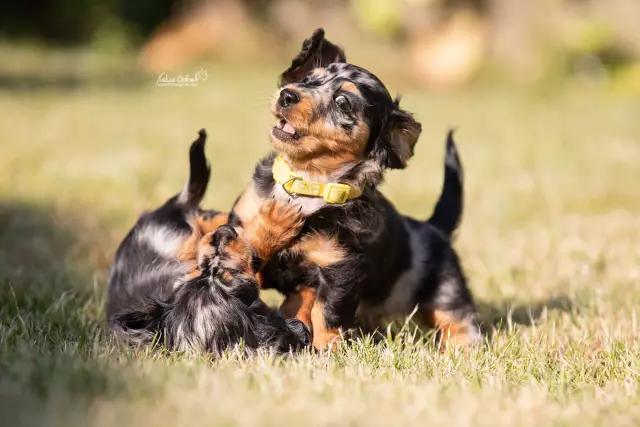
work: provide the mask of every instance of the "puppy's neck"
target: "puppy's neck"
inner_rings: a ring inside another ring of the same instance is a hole
[[[375,188],[382,180],[382,169],[377,162],[370,160],[363,160],[334,157],[330,159],[319,157],[309,160],[291,159],[285,155],[285,159],[294,172],[307,181],[322,183],[328,183],[332,182],[350,185],[361,191]],[[301,208],[304,215],[310,215],[328,204],[323,198],[289,194],[281,184],[275,183],[270,196],[282,200],[288,200]]]
[[[314,182],[325,183],[334,182],[351,185],[359,190],[364,190],[367,186],[376,187],[382,180],[382,168],[374,161],[365,159],[361,159],[350,153],[338,154],[331,153],[324,155],[316,156],[310,159],[291,158],[290,156],[285,155],[285,159],[294,172],[302,176],[305,180]]]
[[[342,171],[356,164],[358,160],[353,154],[349,153],[338,154],[332,153],[329,153],[308,158],[298,158],[285,155],[285,159],[293,171],[303,176],[310,181],[325,183],[337,178]]]

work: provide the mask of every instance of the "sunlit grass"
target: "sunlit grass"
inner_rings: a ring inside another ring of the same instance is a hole
[[[0,92],[0,422],[4,425],[313,425],[387,426],[392,425],[637,425],[640,421],[640,358],[638,317],[640,304],[640,104],[581,89],[531,93],[501,89],[473,89],[455,94],[435,94],[404,88],[404,105],[422,121],[424,132],[408,170],[390,173],[383,190],[404,212],[426,219],[441,186],[444,137],[449,126],[458,126],[457,139],[466,174],[466,210],[456,244],[481,310],[487,337],[485,346],[468,351],[437,352],[430,342],[395,340],[378,344],[358,340],[331,356],[309,354],[283,359],[267,355],[244,361],[235,353],[219,360],[183,355],[163,355],[126,351],[110,340],[102,327],[107,269],[116,246],[142,210],[152,208],[177,191],[186,179],[187,147],[202,126],[211,134],[207,152],[212,164],[212,182],[205,206],[227,209],[247,181],[254,163],[269,150],[266,133],[272,122],[267,107],[278,69],[227,71],[210,64],[208,81],[196,88],[156,88],[154,76],[138,85],[120,87],[109,84]],[[403,86],[391,78],[390,87]]]

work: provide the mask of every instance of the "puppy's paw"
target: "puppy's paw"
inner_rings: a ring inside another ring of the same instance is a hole
[[[267,200],[261,206],[258,213],[246,227],[246,236],[255,250],[259,257],[265,261],[269,259],[274,253],[288,245],[300,232],[304,224],[304,220],[299,208],[289,202],[276,200]]]
[[[268,200],[260,206],[259,214],[262,218],[264,227],[269,231],[276,236],[280,236],[282,247],[287,244],[298,235],[304,224],[304,218],[301,213],[301,209],[288,201],[272,200]]]
[[[213,245],[213,238],[214,232],[211,232],[204,235],[200,240],[198,244],[197,253],[197,265],[200,270],[206,270],[215,255],[215,249]]]

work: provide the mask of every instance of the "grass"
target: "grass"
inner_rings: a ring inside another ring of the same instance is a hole
[[[273,120],[266,111],[277,68],[230,70],[208,64],[209,80],[195,88],[156,88],[154,76],[123,87],[122,80],[89,83],[31,79],[27,86],[17,86],[15,77],[0,89],[0,370],[0,425],[95,426],[138,425],[269,426],[273,425],[352,426],[424,425],[439,426],[635,425],[640,424],[640,291],[640,196],[640,103],[596,91],[570,87],[534,93],[496,87],[471,89],[455,94],[434,94],[407,87],[391,76],[385,80],[405,93],[404,105],[423,122],[424,132],[408,170],[390,173],[383,190],[402,211],[423,218],[429,215],[441,185],[444,138],[449,125],[458,125],[457,138],[466,174],[466,212],[456,243],[487,329],[486,345],[475,350],[438,352],[429,344],[396,340],[375,345],[362,339],[330,356],[308,354],[282,359],[266,355],[246,361],[232,353],[219,360],[183,355],[156,355],[122,349],[108,337],[103,324],[107,269],[115,248],[140,212],[157,205],[180,188],[186,176],[188,145],[202,126],[211,135],[207,151],[213,165],[212,182],[205,206],[228,208],[248,179],[254,162],[269,149],[265,133]]]

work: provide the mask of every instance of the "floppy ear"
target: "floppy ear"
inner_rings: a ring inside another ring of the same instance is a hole
[[[346,57],[342,49],[324,38],[324,30],[321,27],[314,32],[310,38],[304,40],[300,53],[292,61],[291,66],[282,73],[279,83],[280,87],[290,83],[301,81],[305,75],[315,68],[322,67],[335,62],[346,62]]]
[[[399,99],[395,99],[395,109],[391,112],[381,133],[371,150],[370,156],[376,159],[382,167],[392,169],[402,169],[406,167],[408,160],[414,155],[414,148],[422,131],[421,124],[414,119],[412,114],[399,108]]]

